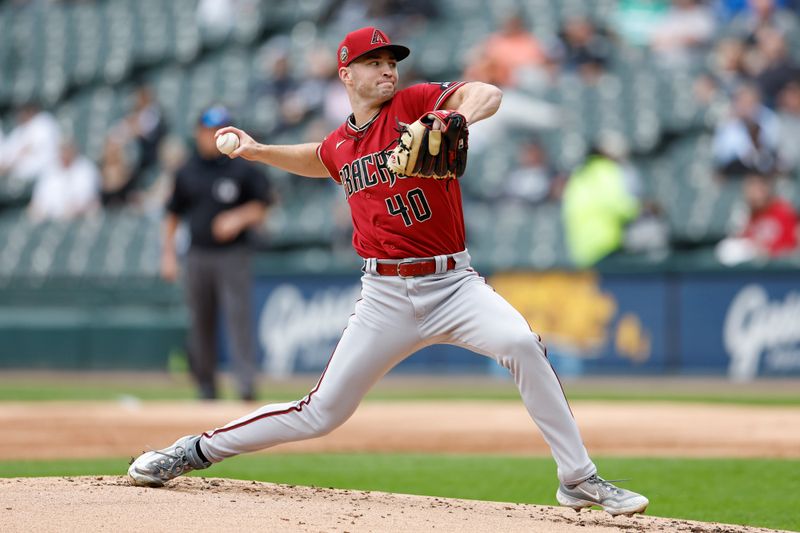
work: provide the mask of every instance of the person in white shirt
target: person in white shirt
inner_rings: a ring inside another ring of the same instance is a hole
[[[57,162],[58,158],[61,135],[57,121],[50,113],[41,109],[37,104],[30,103],[21,107],[17,116],[17,125],[9,133],[0,146],[0,175],[19,182],[26,183],[34,182],[51,166]]]
[[[68,140],[61,144],[59,161],[45,172],[35,185],[29,208],[29,215],[35,221],[72,219],[92,211],[99,205],[99,195],[100,177],[96,165],[88,158],[80,154],[73,142]]]
[[[713,12],[705,3],[698,0],[673,0],[669,9],[653,32],[650,44],[658,59],[666,66],[685,66],[700,54],[704,53],[714,37],[715,23]]]
[[[780,121],[775,113],[763,105],[759,90],[755,85],[746,84],[739,87],[734,95],[729,117],[716,126],[712,143],[712,152],[715,166],[721,177],[730,176],[740,176],[752,171],[768,173],[774,170],[778,164],[777,153],[781,134]]]

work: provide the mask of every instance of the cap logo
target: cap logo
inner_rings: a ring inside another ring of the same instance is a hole
[[[388,44],[388,40],[384,34],[379,30],[375,29],[372,36],[371,44]]]
[[[345,46],[343,46],[340,51],[339,57],[340,61],[340,63],[344,63],[347,61],[348,55],[348,48]]]

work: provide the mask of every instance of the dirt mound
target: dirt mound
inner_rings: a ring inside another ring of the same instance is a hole
[[[509,532],[524,531],[607,533],[623,531],[638,532],[745,533],[765,532],[774,530],[642,516],[613,518],[601,511],[575,512],[569,509],[523,504],[517,504],[281,485],[267,483],[206,478],[184,478],[174,481],[168,488],[150,489],[130,486],[126,477],[0,478],[0,529],[6,533],[37,531],[167,531],[173,533],[203,530],[315,532],[382,532],[457,531],[461,533],[495,531]]]

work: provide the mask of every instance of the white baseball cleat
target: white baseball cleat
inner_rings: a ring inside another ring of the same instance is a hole
[[[645,512],[650,500],[640,494],[618,487],[596,475],[594,475],[570,489],[562,484],[557,491],[556,497],[560,505],[578,510],[596,505],[601,507],[611,515],[631,515]]]
[[[128,470],[128,474],[135,486],[161,487],[168,481],[193,470],[206,469],[212,464],[202,460],[199,456],[195,446],[200,437],[191,435],[182,437],[169,447],[160,450],[145,452],[132,462]]]

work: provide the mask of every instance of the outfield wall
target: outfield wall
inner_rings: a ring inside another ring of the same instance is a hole
[[[552,363],[564,375],[630,374],[713,375],[745,380],[758,376],[800,375],[800,271],[673,272],[516,272],[488,275],[488,282],[514,305],[545,340]],[[170,355],[185,352],[187,317],[180,290],[155,282],[146,287],[101,287],[66,285],[59,288],[13,286],[0,290],[0,368],[95,369],[166,369]],[[253,301],[257,340],[265,371],[275,377],[319,371],[324,367],[354,307],[360,291],[359,275],[305,275],[261,275],[256,278]],[[506,372],[488,359],[451,346],[429,347],[400,365],[399,372],[492,374]],[[226,359],[224,333],[219,344]]]
[[[0,368],[29,369],[51,369],[144,370],[165,369],[170,354],[185,349],[187,315],[180,288],[152,279],[40,279],[30,278],[0,282]]]

